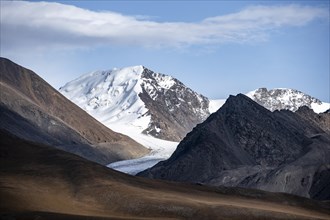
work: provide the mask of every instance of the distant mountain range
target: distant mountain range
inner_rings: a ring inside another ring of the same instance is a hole
[[[79,155],[88,159],[102,164],[106,164],[120,160],[131,159],[143,156],[148,153],[147,149],[127,136],[114,132],[96,120],[84,111],[67,99],[45,81],[32,71],[18,65],[5,58],[0,58],[1,75],[0,80],[0,89],[1,93],[0,108],[1,112],[0,119],[0,129],[3,129],[21,138],[32,141],[52,145],[63,150]]]
[[[120,69],[116,69],[105,71],[96,71],[82,76],[68,83],[59,89],[62,94],[107,126],[112,129],[118,132],[123,132],[127,135],[138,133],[142,133],[150,135],[157,138],[173,141],[179,141],[198,124],[202,122],[212,113],[216,111],[225,103],[226,99],[211,100],[204,96],[195,92],[173,77],[159,73],[156,73],[143,66],[134,66]],[[318,113],[323,112],[330,108],[330,103],[323,103],[319,100],[299,91],[291,89],[274,89],[269,91],[265,88],[261,88],[246,94],[258,103],[271,111],[283,109],[288,109],[295,112],[300,106],[307,106]]]
[[[235,186],[261,189],[269,191],[284,192],[316,199],[330,200],[330,113],[316,114],[307,107],[301,107],[295,112],[284,110],[272,112],[263,107],[245,95],[240,94],[236,96],[231,96],[222,107],[205,121],[197,126],[182,140],[173,154],[168,160],[161,162],[137,175],[153,178],[176,181],[189,182],[220,186]]]

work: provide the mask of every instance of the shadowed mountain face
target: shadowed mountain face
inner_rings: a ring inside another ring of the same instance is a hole
[[[299,107],[298,111],[294,112],[315,126],[319,126],[322,130],[329,134],[330,134],[330,109],[323,113],[317,114],[314,113],[312,109],[311,109],[306,106],[304,106],[300,108]]]
[[[153,178],[187,182],[195,182],[213,185],[236,186],[261,189],[270,191],[285,192],[317,199],[330,199],[329,177],[330,167],[330,135],[325,131],[330,125],[326,123],[327,115],[318,117],[314,112],[301,110],[297,114],[287,110],[271,112],[244,95],[240,94],[236,96],[231,96],[221,108],[204,122],[193,129],[183,140],[170,158],[139,174],[139,175]],[[325,123],[320,127],[318,120]]]
[[[330,219],[329,204],[286,194],[270,193],[257,190],[251,190],[235,188],[211,187],[188,184],[174,183],[131,176],[117,172],[72,154],[44,145],[23,140],[0,129],[0,219],[235,219]]]
[[[175,78],[171,78],[173,84],[167,89],[159,88],[159,85],[162,81],[157,78],[161,79],[169,76],[155,73],[147,68],[144,68],[142,75],[143,82],[141,86],[142,88],[142,92],[139,96],[146,106],[151,117],[151,120],[148,127],[142,132],[158,138],[174,141],[179,141],[197,124],[205,120],[209,114],[208,105],[209,107],[209,100],[205,97],[195,92],[186,86],[181,82]]]
[[[54,89],[46,82],[33,72],[18,65],[5,58],[0,58],[1,79],[0,84],[1,95],[0,106],[1,114],[0,118],[1,122],[0,128],[4,129],[22,138],[33,141],[52,145],[56,147],[82,156],[88,159],[104,164],[125,159],[130,159],[142,156],[149,151],[128,137],[112,131],[90,116]]]

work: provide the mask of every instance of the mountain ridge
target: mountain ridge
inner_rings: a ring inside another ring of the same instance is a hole
[[[191,90],[178,80],[172,77],[160,73],[156,73],[142,66],[134,66],[120,69],[115,69],[108,71],[98,71],[86,74],[68,83],[64,86],[60,88],[60,92],[95,117],[114,130],[131,130],[131,132],[138,132],[150,135],[157,138],[173,141],[179,141],[190,130],[198,123],[202,122],[209,115],[208,104],[208,100],[203,96]],[[115,104],[107,108],[108,103]],[[123,128],[122,124],[125,124],[125,128]],[[189,99],[189,102],[184,101]]]
[[[197,93],[172,76],[154,72],[144,66],[140,65],[103,71],[96,71],[85,74],[78,78],[69,82],[59,89],[62,94],[99,120],[104,124],[116,131],[124,130],[128,136],[131,133],[141,133],[165,140],[175,141],[179,141],[196,125],[202,122],[212,113],[219,109],[224,104],[225,99],[212,100],[202,95]],[[272,111],[283,109],[288,109],[295,112],[299,107],[306,105],[318,113],[324,112],[330,108],[330,103],[323,103],[317,99],[297,90],[291,89],[271,89],[261,88],[245,94],[263,106]]]
[[[284,110],[297,111],[300,107],[305,106],[309,107],[311,109],[316,113],[320,113],[324,112],[330,108],[330,103],[324,103],[318,99],[304,93],[300,91],[295,89],[283,88],[276,88],[268,90],[265,88],[260,88],[253,91],[247,93],[246,95],[251,98],[256,102],[271,111],[280,110]]]
[[[1,114],[1,128],[8,130],[17,135],[23,138],[53,145],[57,147],[80,155],[86,158],[105,164],[123,159],[129,159],[142,156],[149,151],[130,138],[126,136],[112,131],[80,109],[80,108],[66,98],[35,73],[5,58],[0,58],[1,76],[0,82],[1,90],[1,97],[0,104],[1,110],[7,114]],[[26,127],[22,127],[18,122],[22,122]],[[26,129],[31,127],[32,130]]]
[[[330,163],[330,135],[315,123],[311,123],[302,115],[286,110],[271,112],[246,96],[240,94],[228,98],[225,104],[216,112],[212,114],[202,123],[198,125],[182,140],[173,154],[168,160],[160,162],[153,167],[138,174],[145,177],[170,180],[175,181],[190,182],[214,185],[235,186],[260,189],[279,192],[285,192],[307,197],[311,196],[316,199],[330,199],[330,188],[323,186],[319,188],[314,184],[318,182],[323,184],[330,181],[326,174],[329,170],[326,165]],[[328,113],[324,113],[325,117],[329,117]],[[323,171],[323,175],[316,174]],[[309,113],[316,114],[310,111]]]

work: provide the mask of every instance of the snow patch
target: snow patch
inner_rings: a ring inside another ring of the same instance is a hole
[[[311,104],[311,106],[314,112],[317,113],[322,113],[328,110],[329,108],[330,110],[330,103],[325,103],[323,102],[322,104],[314,103]]]
[[[226,101],[226,99],[218,99],[216,100],[209,100],[209,111],[211,114],[217,111]]]
[[[173,77],[161,74],[157,74],[157,72],[154,76],[154,77],[157,82],[159,86],[165,89],[168,89],[172,87],[175,83],[174,79],[173,78]]]
[[[155,126],[155,129],[158,134],[161,130],[160,128]]]

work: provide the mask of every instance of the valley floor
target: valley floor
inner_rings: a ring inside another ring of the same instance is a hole
[[[329,203],[304,198],[282,193],[272,193],[258,190],[237,188],[211,187],[195,184],[188,184],[148,179],[124,174],[113,170],[75,155],[44,145],[24,140],[0,130],[0,219],[217,219],[221,220],[225,219],[238,220],[261,219],[265,220],[272,219],[282,220],[287,219],[311,220],[324,219],[330,219]]]

